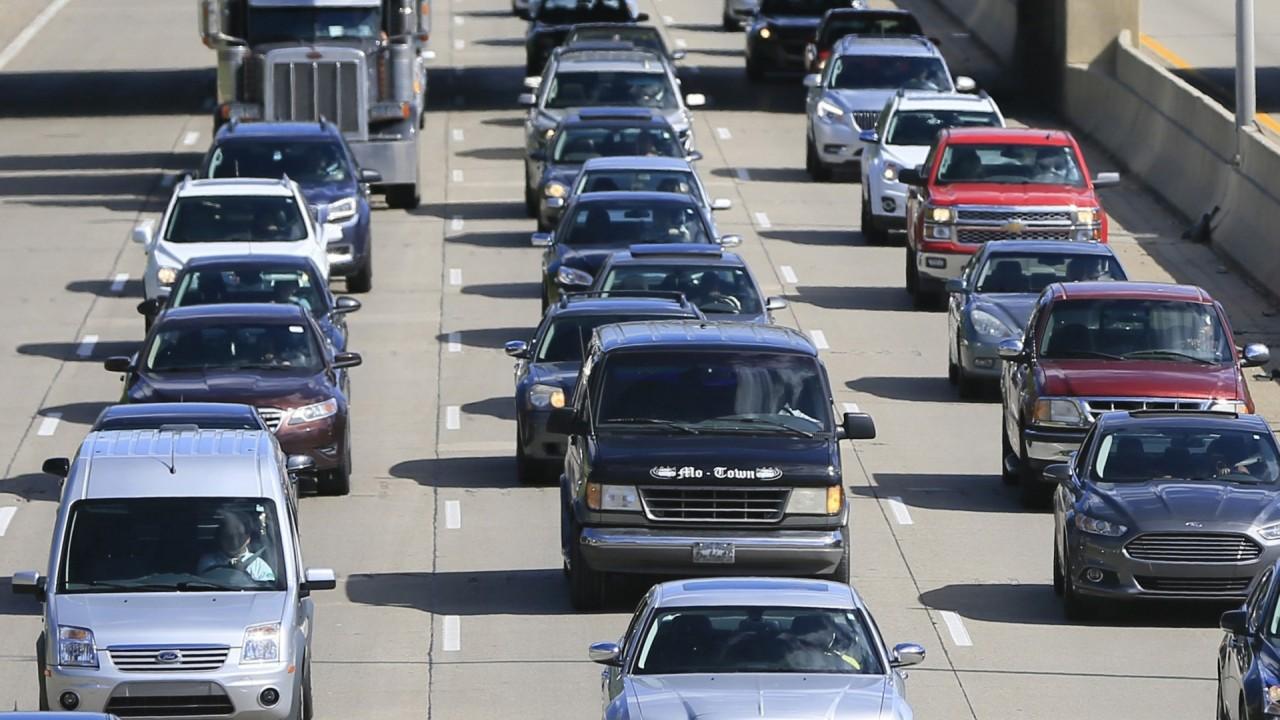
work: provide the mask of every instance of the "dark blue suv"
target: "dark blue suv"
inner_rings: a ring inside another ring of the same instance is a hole
[[[310,123],[240,123],[233,120],[218,131],[201,167],[200,176],[209,178],[249,177],[276,178],[286,175],[297,183],[320,221],[342,228],[342,239],[328,244],[330,278],[345,277],[349,292],[361,293],[371,290],[373,273],[371,226],[368,185],[382,180],[378,172],[360,168],[338,128],[323,119]]]

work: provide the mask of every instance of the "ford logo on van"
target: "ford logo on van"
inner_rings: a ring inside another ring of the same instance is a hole
[[[170,650],[158,652],[156,658],[157,663],[170,664],[176,663],[181,660],[181,656],[178,652]]]

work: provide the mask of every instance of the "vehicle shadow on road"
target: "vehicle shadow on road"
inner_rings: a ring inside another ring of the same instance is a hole
[[[505,201],[456,202],[425,204],[409,213],[411,215],[449,219],[461,216],[465,221],[507,219],[526,220],[523,203],[519,200]]]
[[[513,398],[509,395],[500,397],[494,397],[461,405],[461,412],[470,415],[485,415],[505,420],[515,420],[516,416]]]
[[[1061,600],[1048,584],[991,583],[987,584],[953,584],[924,592],[919,597],[920,603],[932,609],[953,611],[965,619],[987,622],[1033,625],[1076,625],[1120,627],[1215,628],[1222,612],[1240,604],[1231,602],[1217,603],[1181,603],[1158,601],[1103,607],[1096,618],[1085,622],[1067,620],[1064,614]]]
[[[491,147],[487,148],[479,148],[455,152],[455,156],[483,160],[498,160],[503,161],[524,160],[525,154],[523,147]]]
[[[17,595],[12,592],[12,577],[0,577],[0,616],[38,616],[42,614],[42,605],[34,596],[26,595]]]
[[[400,462],[390,468],[392,477],[410,479],[424,486],[441,488],[446,487],[472,489],[486,488],[493,489],[507,489],[521,487],[516,477],[514,455],[506,456],[427,458]]]
[[[950,384],[945,376],[929,377],[906,377],[868,376],[845,382],[849,389],[887,399],[917,402],[932,402],[953,404],[964,403],[979,404],[984,401],[972,401],[961,399],[956,389]]]
[[[898,497],[909,507],[945,511],[994,513],[1040,513],[1025,509],[1019,501],[1015,490],[1004,486],[998,476],[977,474],[909,473],[873,473],[877,487],[856,486],[849,488],[854,495],[871,498]]]
[[[42,408],[37,415],[42,417],[58,416],[62,422],[79,425],[93,425],[101,411],[114,403],[99,401],[79,402]]]
[[[532,328],[491,328],[487,329],[463,330],[457,331],[459,341],[464,346],[490,349],[501,349],[507,341],[516,340],[526,340],[532,336],[533,332]],[[437,341],[442,343],[449,342],[453,333],[442,333],[437,336]]]
[[[196,167],[203,157],[199,153],[123,152],[119,153],[29,155],[16,155],[0,156],[0,171],[11,172],[33,171],[37,172],[66,171],[154,169],[159,170],[186,170]]]
[[[902,287],[813,286],[802,286],[796,286],[795,292],[787,296],[792,300],[828,309],[847,310],[914,312],[910,297]]]
[[[855,231],[843,229],[835,230],[776,230],[761,232],[760,235],[765,238],[805,245],[822,246],[854,246],[863,244],[861,233]]]
[[[101,297],[143,298],[144,293],[142,279],[130,279],[125,282],[118,293],[112,290],[114,281],[110,279],[100,279],[98,280],[84,280],[72,281],[66,285],[66,290],[79,293],[86,293]]]
[[[20,497],[28,501],[41,501],[58,502],[61,490],[61,483],[58,478],[41,472],[23,474],[0,480],[0,493]]]
[[[752,182],[803,183],[809,182],[809,177],[803,169],[790,167],[746,167],[744,168],[716,168],[711,171],[712,176],[730,179],[734,179],[737,175],[739,170],[746,170]]]
[[[0,73],[0,118],[85,117],[160,115],[212,115],[206,104],[215,95],[216,75],[213,67],[152,70],[94,70],[14,72]]]
[[[682,73],[682,91],[686,93],[701,93],[707,96],[709,109],[718,110],[767,112],[772,113],[803,113],[805,109],[805,89],[797,76],[772,78],[760,83],[750,83],[746,77],[744,65],[728,66],[702,66],[699,73]]]
[[[541,292],[541,284],[537,282],[512,282],[510,283],[501,283],[466,285],[460,291],[465,295],[476,295],[498,299],[538,299]]]
[[[515,103],[519,94],[527,91],[522,88],[524,67],[508,66],[453,67],[433,67],[428,70],[428,112],[451,112],[461,109],[469,111],[485,111],[502,110],[516,112],[522,109]]]
[[[385,573],[353,574],[344,581],[346,596],[351,602],[370,605],[410,608],[441,615],[479,616],[486,615],[543,615],[582,614],[569,604],[566,581],[560,568],[539,569],[474,571],[426,573]],[[610,587],[609,601],[605,611],[628,612],[650,584],[647,578],[623,577]]]
[[[451,235],[446,238],[447,243],[472,245],[491,248],[527,248],[534,249],[530,243],[530,232],[508,231],[498,231],[496,232],[469,232],[456,235]]]
[[[98,362],[108,357],[133,355],[141,345],[141,341],[107,341],[94,344],[90,354],[83,356],[77,354],[81,343],[73,342],[28,343],[17,346],[17,353],[25,355],[40,356],[63,361],[88,362]]]

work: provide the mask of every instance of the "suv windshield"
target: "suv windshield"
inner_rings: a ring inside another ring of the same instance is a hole
[[[965,144],[948,144],[943,154],[937,179],[940,184],[956,183],[1043,184],[1084,187],[1085,180],[1072,148],[1068,146],[1041,146],[1022,144]]]
[[[295,43],[299,41],[344,39],[371,40],[378,38],[381,31],[380,12],[378,8],[309,8],[300,6],[287,8],[252,8],[248,16],[246,41],[252,46],[267,43]]]
[[[711,243],[712,239],[696,206],[667,202],[652,202],[641,200],[620,200],[611,202],[593,202],[581,207],[561,224],[557,232],[557,243],[573,246],[623,247],[635,244],[690,243]]]
[[[702,199],[692,173],[684,170],[596,170],[583,174],[579,180],[577,192],[596,192],[617,191],[640,192],[667,192],[685,195],[702,203]]]
[[[1096,255],[1077,255],[1057,253],[1001,253],[991,255],[976,275],[975,291],[979,293],[1039,293],[1049,284],[1059,282],[1093,281],[1104,280],[1122,281],[1126,278],[1117,260],[1111,257]]]
[[[950,127],[1000,127],[1000,117],[993,112],[979,111],[931,110],[899,111],[893,115],[886,132],[886,144],[900,146],[931,146],[939,131]]]
[[[675,158],[684,158],[683,149],[671,130],[659,128],[635,128],[570,126],[557,136],[552,155],[552,161],[556,163],[581,164],[592,158],[604,156],[651,156]]]
[[[626,26],[578,28],[572,32],[566,41],[566,45],[570,45],[576,42],[627,42],[639,47],[654,50],[665,55],[667,50],[656,28],[640,25],[626,25]]]
[[[292,196],[219,195],[180,197],[176,202],[165,233],[166,241],[174,243],[249,242],[287,242],[304,240],[307,236],[307,227],[300,209]]]
[[[838,39],[850,34],[863,35],[897,36],[923,35],[923,30],[914,16],[904,13],[881,13],[873,11],[861,11],[854,13],[842,13],[828,20],[823,26],[820,44],[829,47]]]
[[[633,20],[625,0],[542,0],[536,6],[535,19],[541,22],[559,24],[598,22],[625,22]]]
[[[679,423],[704,432],[748,432],[753,433],[800,432],[808,434],[829,429],[829,399],[818,363],[813,357],[783,353],[740,351],[708,351],[686,352],[636,350],[611,354],[605,361],[596,417],[598,427],[626,425],[630,431],[637,425],[663,421]]]
[[[838,89],[896,89],[900,88],[945,91],[952,91],[952,85],[944,64],[936,57],[852,55],[838,57],[832,68],[827,87]]]
[[[652,72],[569,72],[557,72],[552,78],[547,93],[545,103],[546,108],[592,107],[598,106],[648,107],[668,110],[677,108],[676,95],[665,74]]]
[[[849,8],[853,6],[852,0],[763,0],[760,4],[760,14],[768,15],[822,16],[828,10],[840,8]]]
[[[755,673],[794,673],[880,675],[884,673],[874,638],[862,613],[858,610],[815,608],[713,607],[682,607],[659,611],[643,635],[633,671],[636,675]]]
[[[762,312],[760,296],[745,269],[737,267],[717,267],[643,266],[629,264],[612,268],[599,286],[602,291],[670,291],[681,292],[704,313],[757,315]]]
[[[286,573],[276,509],[270,499],[181,497],[175,498],[137,498],[80,500],[72,507],[58,581],[60,591],[70,593],[286,590]]]
[[[1101,439],[1092,470],[1092,479],[1098,482],[1119,483],[1144,482],[1157,479],[1220,480],[1240,483],[1274,485],[1280,480],[1280,461],[1271,435],[1244,430],[1207,430],[1193,428],[1145,428],[1123,429],[1110,433]]]
[[[221,143],[210,156],[205,176],[211,178],[232,178],[236,177],[275,178],[286,176],[302,185],[307,186],[347,183],[352,177],[347,158],[340,144],[331,140],[301,141],[277,141],[261,138],[250,141],[234,141]]]
[[[557,318],[550,322],[537,342],[535,362],[581,362],[585,355],[585,349],[590,342],[594,330],[603,325],[626,322],[640,322],[654,320],[672,319],[670,316],[628,315],[595,315]]]
[[[156,333],[144,355],[146,369],[155,372],[197,371],[215,369],[243,369],[318,372],[323,366],[322,356],[306,326],[299,324],[274,324],[249,322],[221,324],[215,320],[200,324],[189,323],[172,329],[162,328]]]
[[[1039,356],[1044,359],[1067,359],[1094,358],[1128,360],[1162,360],[1212,364],[1232,363],[1234,356],[1227,336],[1212,305],[1189,302],[1136,299],[1080,299],[1055,302],[1044,324],[1039,344]]]
[[[172,294],[171,307],[180,307],[232,303],[291,303],[301,306],[314,316],[320,317],[328,311],[321,291],[306,271],[292,269],[260,269],[221,270],[212,268],[185,272]]]

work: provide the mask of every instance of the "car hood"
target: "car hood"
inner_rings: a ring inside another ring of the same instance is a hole
[[[598,478],[651,485],[740,485],[744,482],[765,481],[783,486],[825,486],[840,477],[840,460],[837,446],[832,436],[808,438],[786,435],[716,434],[682,435],[654,425],[654,432],[607,432],[596,437],[592,471]]]
[[[883,145],[880,153],[884,159],[895,163],[904,168],[914,168],[922,165],[927,157],[929,146],[924,146]]]
[[[561,259],[562,265],[587,272],[593,275],[597,273],[608,258],[614,253],[625,248],[625,244],[616,246],[595,246],[579,249],[565,247],[562,252]]]
[[[974,294],[970,311],[980,309],[994,316],[1018,335],[1025,328],[1038,298],[1037,294],[1023,293],[989,293],[989,294]]]
[[[309,241],[305,238],[301,240],[284,242],[239,242],[177,243],[161,242],[156,244],[153,250],[160,265],[179,267],[194,257],[273,255],[304,255],[310,248]]]
[[[873,111],[878,112],[882,110],[889,99],[893,96],[896,91],[891,89],[828,89],[827,96],[836,98],[841,106],[853,111]]]
[[[1252,527],[1280,520],[1280,487],[1267,485],[1253,485],[1210,480],[1195,481],[1171,479],[1134,483],[1099,483],[1090,485],[1089,504],[1104,507],[1124,522],[1143,531],[1245,531]],[[1086,507],[1084,512],[1096,511],[1096,507]],[[1187,523],[1200,523],[1196,527]]]
[[[1234,365],[1205,366],[1184,362],[1136,360],[1041,360],[1036,365],[1041,378],[1041,395],[1085,397],[1141,397],[1203,399],[1242,399],[1238,384],[1239,375]]]
[[[353,183],[347,184],[323,184],[301,185],[301,191],[308,204],[319,206],[334,202],[341,199],[357,196],[357,186]]]
[[[557,181],[569,186],[578,175],[582,168],[581,164],[558,163],[547,165],[544,169],[542,176],[542,181],[543,185],[552,181]]]
[[[324,400],[333,396],[323,373],[240,370],[210,370],[205,371],[150,373],[141,376],[129,393],[132,402],[221,402],[244,403],[255,406],[272,405],[289,408]]]
[[[529,368],[528,377],[531,382],[553,385],[566,390],[566,395],[575,388],[581,365],[579,361],[566,361],[564,362],[546,362],[531,364]]]
[[[1008,184],[982,183],[958,183],[946,185],[934,185],[928,190],[932,201],[942,204],[970,204],[1003,206],[1068,206],[1091,207],[1098,205],[1096,197],[1090,189],[1048,185],[1025,186]]]
[[[230,592],[210,593],[173,592],[169,593],[117,593],[61,594],[56,597],[56,620],[59,624],[87,628],[93,631],[95,643],[99,649],[117,645],[176,645],[213,644],[238,647],[242,644],[245,628],[257,624],[281,621],[287,596],[286,592]]]
[[[631,676],[628,680],[628,689],[645,720],[740,720],[744,718],[821,718],[847,720],[879,717],[889,685],[885,677],[877,675],[736,674],[720,675]]]

